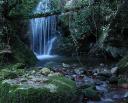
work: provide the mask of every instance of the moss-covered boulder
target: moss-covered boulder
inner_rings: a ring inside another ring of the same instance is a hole
[[[23,64],[18,63],[14,65],[10,65],[4,66],[4,67],[0,69],[0,80],[9,79],[13,79],[18,77],[24,75],[25,71],[23,67]],[[22,67],[22,68],[21,69],[21,67]]]
[[[68,79],[62,76],[45,77],[45,76],[40,75],[39,77],[37,76],[31,76],[31,80],[29,77],[29,79],[21,77],[22,78],[12,79],[5,80],[1,82],[0,83],[0,103],[76,103],[77,101],[76,88],[75,83],[71,80]]]
[[[100,100],[100,96],[97,91],[96,91],[94,87],[89,87],[83,90],[82,91],[86,99],[87,97],[88,99],[97,101]]]
[[[43,68],[40,70],[41,74],[46,75],[50,74],[50,72],[51,72],[49,68]]]

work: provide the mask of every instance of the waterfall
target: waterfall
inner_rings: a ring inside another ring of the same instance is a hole
[[[33,51],[36,55],[38,57],[43,55],[44,56],[48,56],[52,55],[52,52],[53,44],[57,38],[56,35],[56,16],[48,16],[50,17],[45,17],[41,18],[31,19],[31,23],[32,39],[32,49]],[[41,0],[34,11],[34,13],[42,13],[50,11],[51,5],[50,0]]]

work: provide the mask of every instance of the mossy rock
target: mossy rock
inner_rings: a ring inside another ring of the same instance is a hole
[[[28,47],[21,41],[19,37],[15,35],[16,36],[12,37],[11,46],[12,51],[12,55],[14,59],[12,61],[17,63],[18,62],[23,63],[27,65],[34,65],[36,63],[37,59],[33,52],[31,51],[29,47]]]
[[[45,67],[40,70],[41,74],[46,75],[50,74],[51,70],[48,68]]]
[[[98,101],[99,99],[100,101],[100,96],[97,91],[96,91],[94,87],[89,87],[83,90],[82,91],[85,97],[87,97],[89,99]]]
[[[21,63],[15,63],[17,64],[13,65],[13,68],[16,69],[24,69],[25,68],[25,64]]]
[[[77,101],[76,88],[75,83],[71,80],[68,79],[64,77],[60,77],[58,76],[56,77],[49,77],[47,82],[42,84],[42,85],[38,87],[36,86],[34,87],[26,84],[22,85],[23,84],[14,83],[15,80],[12,79],[10,83],[10,80],[5,80],[0,83],[0,103],[76,103]]]
[[[9,79],[13,79],[19,77],[17,76],[21,76],[24,75],[25,71],[24,67],[25,69],[25,65],[21,63],[16,63],[18,64],[12,64],[1,67],[0,72],[0,80]]]
[[[24,70],[24,69],[11,70],[9,69],[2,69],[0,72],[0,80],[9,79],[13,79],[18,77],[19,76],[23,75],[25,71]]]
[[[128,71],[128,55],[126,56],[122,59],[119,61],[117,65],[118,65],[118,73],[122,73],[120,74],[125,73]]]

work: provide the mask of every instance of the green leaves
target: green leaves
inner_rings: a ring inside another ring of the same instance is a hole
[[[38,0],[21,0],[23,1],[19,4],[18,4],[11,10],[10,15],[10,16],[15,15],[20,15],[18,14],[22,15],[25,15],[31,13],[32,13],[33,9],[34,7],[35,9],[36,4],[37,6]]]

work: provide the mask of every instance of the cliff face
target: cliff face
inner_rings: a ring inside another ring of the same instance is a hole
[[[37,60],[35,56],[28,46],[25,44],[20,36],[21,32],[20,34],[17,28],[16,23],[15,21],[11,21],[3,17],[1,17],[0,22],[1,23],[0,28],[0,60],[2,64],[8,63],[12,62],[10,63],[15,63],[19,62],[23,63],[27,65],[31,65],[35,64]],[[22,25],[18,25],[19,28]]]
[[[107,51],[111,53],[113,57],[122,57],[127,54],[128,48],[128,33],[127,35],[128,31],[128,17],[127,19],[128,15],[128,1],[126,0],[127,1],[123,1],[125,2],[121,4],[123,5],[121,5],[116,13],[116,14],[110,25],[108,35],[105,40],[105,46],[107,47],[105,47]]]

